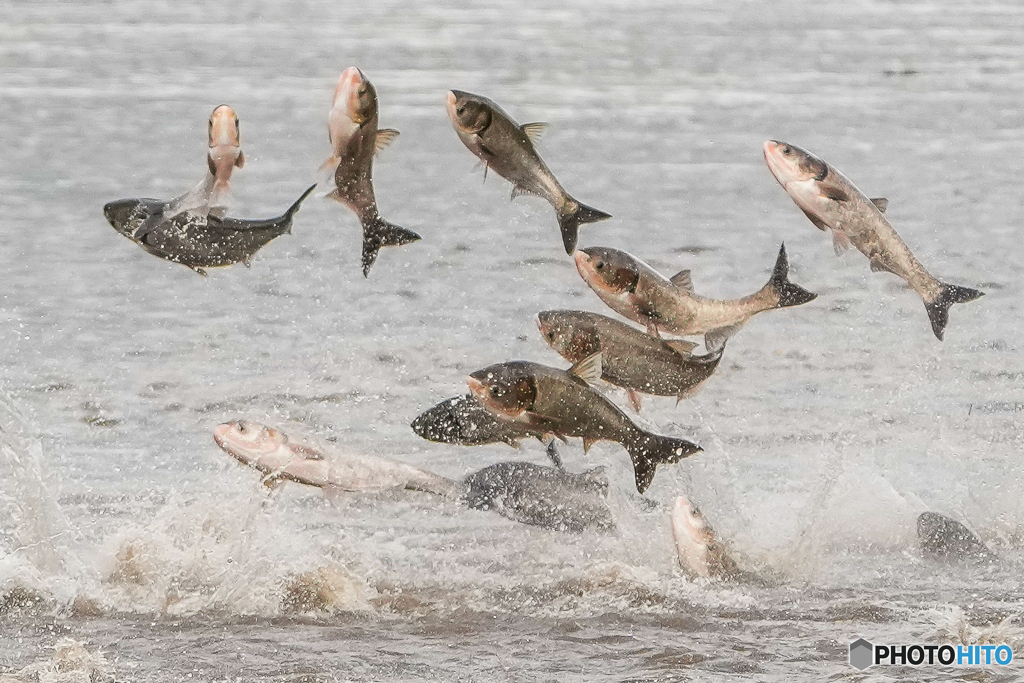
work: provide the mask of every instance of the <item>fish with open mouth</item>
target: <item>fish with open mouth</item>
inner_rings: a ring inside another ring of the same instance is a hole
[[[103,209],[105,217],[115,230],[136,243],[149,253],[166,260],[184,265],[201,275],[206,275],[205,268],[226,266],[241,262],[248,266],[255,255],[261,248],[280,235],[290,233],[294,216],[303,201],[314,189],[314,185],[309,188],[281,215],[270,219],[242,219],[189,212],[179,213],[172,218],[156,221],[154,225],[142,231],[138,229],[154,216],[162,216],[163,202],[153,199],[123,199],[106,204]]]
[[[576,251],[574,256],[579,273],[595,293],[614,310],[629,319],[647,326],[649,333],[656,337],[663,331],[680,335],[705,335],[705,345],[709,351],[715,351],[752,316],[763,311],[804,304],[815,299],[817,295],[788,280],[789,264],[784,244],[782,245],[772,274],[767,284],[755,293],[740,299],[720,300],[707,298],[694,293],[690,270],[683,270],[670,279],[666,278],[645,262],[627,252],[603,247],[592,247]]]
[[[379,107],[375,88],[357,67],[350,67],[341,74],[337,85],[328,123],[332,154],[319,169],[322,174],[321,185],[332,188],[326,196],[343,204],[356,214],[362,226],[363,236],[361,263],[364,276],[368,273],[382,247],[404,245],[419,240],[420,236],[414,232],[388,222],[379,216],[372,181],[372,166],[374,155],[392,142],[399,134],[397,130],[378,128]]]
[[[478,157],[487,169],[491,169],[513,184],[512,198],[525,194],[539,196],[548,201],[556,211],[566,253],[571,255],[577,243],[579,225],[609,219],[609,214],[580,203],[566,192],[536,151],[535,146],[547,124],[543,123],[519,124],[493,101],[485,97],[453,89],[447,96],[447,110],[460,140]]]
[[[941,341],[948,321],[948,312],[952,304],[972,301],[985,294],[979,290],[943,283],[929,273],[887,220],[885,213],[889,203],[885,198],[870,199],[845,176],[829,164],[804,149],[784,142],[769,140],[763,144],[764,157],[771,173],[813,224],[821,230],[831,232],[836,253],[840,254],[853,245],[869,259],[871,270],[889,272],[901,278],[922,298],[935,336]]]
[[[526,427],[541,435],[551,434],[560,438],[582,437],[585,451],[596,441],[607,440],[618,442],[627,450],[633,463],[637,490],[642,494],[652,482],[657,464],[670,464],[701,451],[701,447],[687,440],[654,434],[637,426],[620,409],[589,386],[587,382],[599,380],[601,373],[601,356],[598,352],[566,371],[527,361],[514,361],[492,365],[472,373],[467,381],[470,390],[485,407],[501,419]]]
[[[684,496],[678,496],[671,509],[671,527],[681,567],[690,575],[696,577],[729,581],[751,578],[754,576],[742,571],[730,555],[714,530],[699,509]]]
[[[703,355],[692,355],[695,344],[682,340],[664,340],[654,337],[621,322],[596,313],[566,310],[542,311],[537,318],[538,328],[547,343],[569,362],[576,363],[595,353],[601,353],[602,379],[612,384],[626,389],[630,403],[638,413],[641,406],[640,393],[677,397],[677,401],[694,393],[714,373],[723,355],[724,345],[713,352]]]

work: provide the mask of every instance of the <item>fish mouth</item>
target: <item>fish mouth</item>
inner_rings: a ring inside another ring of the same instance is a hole
[[[457,125],[457,112],[458,100],[461,94],[461,91],[451,90],[447,93],[446,100],[446,109],[453,123]]]
[[[479,400],[485,403],[488,398],[488,393],[485,385],[479,380],[471,376],[467,380],[467,384],[471,393]]]
[[[582,250],[578,250],[574,252],[573,257],[575,263],[580,274],[585,277],[585,271],[590,271],[591,256]]]

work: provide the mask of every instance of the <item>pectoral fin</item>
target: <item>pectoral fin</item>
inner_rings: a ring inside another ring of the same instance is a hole
[[[833,228],[832,233],[834,250],[837,256],[842,254],[852,247],[852,244],[848,236],[843,231]]]
[[[601,439],[595,438],[589,438],[583,437],[583,444],[584,454],[588,453],[591,447]]]
[[[600,350],[574,364],[568,371],[570,374],[574,375],[589,384],[593,384],[600,380],[603,372],[602,357]]]
[[[394,141],[394,139],[398,137],[400,133],[394,129],[379,129],[376,134],[375,139],[375,145],[374,154],[376,155]]]
[[[245,159],[243,152],[242,153],[240,150],[235,162],[235,167],[240,168],[244,167]]]
[[[809,211],[801,207],[801,209],[809,220],[818,228],[823,231],[829,230],[829,226],[822,221],[815,215]]]
[[[850,197],[843,189],[834,187],[823,187],[820,192],[820,196],[839,202],[850,201]]]

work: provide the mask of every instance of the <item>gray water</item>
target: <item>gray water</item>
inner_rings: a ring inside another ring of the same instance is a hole
[[[51,646],[67,637],[104,656],[119,681],[396,681],[1017,680],[1021,665],[1008,669],[874,668],[861,675],[846,664],[847,643],[861,636],[880,643],[1010,641],[1022,659],[1020,562],[1024,561],[1024,355],[1021,348],[1024,6],[1013,2],[842,2],[496,3],[454,7],[400,0],[363,7],[342,3],[0,2],[0,368],[5,466],[0,502],[0,673],[51,660]],[[699,504],[744,567],[767,578],[767,586],[690,582],[678,568],[664,507],[648,508],[633,495],[630,461],[616,444],[561,449],[569,469],[608,468],[619,531],[573,536],[526,526],[412,493],[358,497],[335,505],[296,485],[271,494],[211,442],[213,426],[242,416],[325,437],[354,452],[388,455],[455,478],[503,459],[545,460],[542,446],[461,448],[423,442],[407,426],[420,411],[465,389],[465,375],[490,363],[519,358],[565,366],[540,340],[532,318],[545,308],[605,311],[562,251],[552,210],[536,197],[508,202],[509,184],[483,174],[451,129],[442,103],[449,87],[490,95],[520,121],[548,121],[541,152],[570,193],[615,217],[582,229],[581,244],[626,248],[668,275],[690,267],[697,292],[719,298],[740,297],[761,287],[784,240],[797,282],[820,294],[812,304],[758,316],[731,340],[719,371],[692,400],[647,399],[641,424],[702,443],[704,453],[659,471],[646,498],[666,504],[682,492]],[[329,153],[326,119],[337,75],[358,64],[378,88],[382,125],[403,132],[374,164],[381,215],[424,236],[418,244],[383,250],[367,281],[360,275],[358,222],[338,203],[310,199],[297,216],[294,231],[265,247],[253,264],[198,275],[148,255],[108,227],[100,207],[122,196],[170,197],[190,187],[204,172],[207,115],[223,101],[239,112],[246,165],[232,176],[238,216],[274,216],[299,195]],[[934,339],[918,296],[853,252],[839,258],[768,173],[760,152],[768,137],[793,142],[821,154],[872,196],[887,196],[892,224],[939,279],[986,290],[984,299],[954,308],[944,343]],[[1008,563],[984,569],[932,565],[917,550],[913,520],[926,509],[964,520]]]

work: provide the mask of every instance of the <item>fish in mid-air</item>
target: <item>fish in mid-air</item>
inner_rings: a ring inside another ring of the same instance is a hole
[[[657,464],[670,464],[701,451],[701,447],[687,440],[654,434],[637,426],[619,408],[588,385],[587,381],[596,381],[601,375],[600,354],[595,354],[566,371],[526,361],[514,361],[492,365],[472,373],[467,382],[471,391],[485,407],[501,419],[524,426],[541,435],[550,434],[559,437],[582,437],[585,451],[596,441],[607,440],[618,442],[627,450],[633,463],[637,490],[642,494],[652,482]]]
[[[222,449],[243,463],[265,474],[264,483],[272,485],[284,479],[306,485],[345,491],[372,491],[400,488],[422,491],[453,498],[464,496],[464,486],[460,483],[397,461],[366,455],[357,455],[306,437],[293,437],[281,430],[248,420],[239,420],[219,425],[214,431],[214,440]]]
[[[950,306],[955,303],[965,303],[981,297],[984,293],[978,290],[944,283],[932,276],[918,260],[884,215],[888,205],[887,199],[870,199],[845,176],[825,161],[798,147],[784,142],[769,140],[763,146],[764,157],[770,171],[812,223],[821,230],[831,232],[836,253],[841,253],[853,245],[869,259],[871,270],[890,272],[903,279],[923,300],[935,336],[942,341]]]
[[[332,188],[326,196],[343,204],[356,214],[362,226],[363,236],[361,264],[366,277],[381,247],[403,245],[419,240],[420,236],[414,232],[385,221],[379,215],[372,182],[372,165],[374,156],[398,136],[398,130],[378,128],[378,102],[375,88],[357,67],[349,67],[340,75],[329,116],[328,125],[332,154],[319,170],[324,174],[321,186]]]
[[[703,355],[692,355],[695,344],[682,340],[664,340],[654,337],[623,323],[599,314],[580,311],[556,310],[540,312],[537,319],[538,328],[547,343],[568,361],[576,363],[595,353],[601,352],[602,380],[626,389],[632,407],[639,413],[641,402],[640,393],[664,396],[676,396],[678,400],[693,394],[715,371],[723,355],[724,345],[713,352]]]
[[[103,209],[105,217],[115,230],[135,242],[149,253],[166,260],[184,265],[204,276],[206,268],[226,266],[241,262],[248,266],[257,252],[270,241],[283,234],[290,233],[294,216],[303,201],[314,189],[315,185],[308,188],[282,215],[268,219],[242,219],[189,212],[180,213],[171,218],[163,218],[162,209],[164,203],[154,199],[123,199],[106,204]],[[162,217],[144,231],[139,228],[155,215]]]
[[[478,157],[487,169],[491,169],[513,184],[512,198],[524,194],[536,195],[548,201],[556,211],[566,253],[571,254],[576,247],[579,225],[611,218],[609,214],[580,203],[566,192],[538,154],[534,146],[547,124],[541,123],[518,124],[493,101],[485,97],[453,89],[447,96],[447,109],[458,136],[470,151]]]
[[[417,416],[411,424],[413,431],[422,438],[433,442],[471,446],[504,443],[519,449],[521,439],[535,437],[542,441],[542,436],[524,426],[498,419],[470,393],[445,400]],[[562,462],[552,438],[547,444],[547,454],[557,468],[562,468]]]
[[[690,270],[683,270],[670,279],[664,277],[645,262],[626,252],[605,247],[591,247],[576,252],[574,256],[579,273],[596,294],[616,312],[647,327],[649,333],[657,337],[661,331],[682,335],[705,335],[705,345],[710,352],[716,350],[752,316],[762,311],[804,304],[815,299],[817,295],[788,280],[789,266],[784,244],[782,245],[769,282],[754,294],[736,300],[716,300],[697,295],[694,291]]]
[[[603,531],[615,527],[608,501],[608,482],[601,467],[578,474],[524,462],[497,463],[470,474],[460,482],[391,459],[353,454],[313,438],[286,434],[283,430],[247,420],[239,420],[220,425],[214,429],[214,440],[226,453],[264,474],[264,483],[271,487],[285,480],[325,489],[327,493],[377,491],[389,489],[410,489],[461,501],[473,509],[490,510],[515,521],[568,532],[581,532],[588,529]]]

